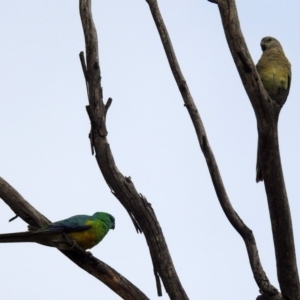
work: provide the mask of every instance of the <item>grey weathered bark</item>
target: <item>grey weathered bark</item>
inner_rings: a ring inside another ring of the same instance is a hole
[[[112,192],[121,203],[127,211],[135,224],[137,230],[141,230],[144,234],[149,247],[159,294],[161,294],[161,290],[158,275],[161,278],[165,288],[171,299],[188,299],[175,270],[166,242],[161,228],[151,205],[144,196],[138,193],[130,177],[124,177],[116,166],[107,138],[106,121],[106,114],[111,101],[104,105],[103,99],[98,51],[98,43],[96,30],[92,19],[91,4],[91,0],[80,0],[80,12],[85,39],[86,49],[86,66],[82,59],[82,65],[88,91],[89,104],[87,110],[91,123],[91,130],[90,137],[92,148],[94,149],[99,167],[106,181]]]
[[[279,114],[282,107],[270,98],[263,86],[248,50],[242,33],[240,27],[236,7],[234,0],[214,0],[210,2],[217,3],[219,9],[227,42],[238,71],[255,113],[257,121],[259,141],[263,153],[261,157],[265,188],[269,207],[277,265],[277,274],[283,298],[291,300],[300,299],[300,287],[297,266],[291,217],[282,169],[280,157],[277,126]]]
[[[104,283],[123,299],[133,300],[140,299],[145,300],[149,299],[136,287],[129,281],[112,268],[83,250],[82,252],[72,251],[60,251],[76,264],[83,269]],[[18,216],[30,225],[39,228],[45,226],[51,222],[48,219],[40,213],[23,198],[10,184],[0,177],[0,197],[14,212]]]
[[[281,298],[281,296],[277,289],[271,285],[263,269],[260,261],[254,236],[252,232],[244,223],[232,207],[224,186],[222,180],[219,170],[212,151],[209,144],[205,129],[187,84],[179,66],[174,50],[165,25],[161,16],[158,5],[156,0],[146,0],[149,5],[150,9],[158,31],[168,59],[170,66],[186,107],[189,113],[193,123],[201,149],[206,159],[210,174],[220,203],[226,216],[232,225],[242,237],[246,246],[253,274],[261,293],[266,297],[275,297]]]

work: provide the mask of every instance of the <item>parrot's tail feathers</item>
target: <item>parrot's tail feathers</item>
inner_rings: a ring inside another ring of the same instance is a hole
[[[32,235],[30,232],[18,232],[16,233],[0,234],[0,243],[6,243],[23,242],[33,242]]]
[[[263,181],[262,171],[261,168],[257,168],[256,173],[256,181],[257,183],[261,181]]]
[[[263,181],[263,177],[261,165],[261,156],[260,145],[260,141],[258,140],[257,156],[256,173],[256,181],[257,183],[261,181]]]

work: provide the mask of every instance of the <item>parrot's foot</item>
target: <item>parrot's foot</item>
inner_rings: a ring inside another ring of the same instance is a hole
[[[78,246],[74,240],[69,239],[67,235],[64,232],[62,235],[62,239],[56,239],[51,241],[55,244],[56,244],[58,249],[65,250],[71,250]],[[65,245],[67,246],[64,246]]]
[[[85,253],[84,254],[87,258],[88,259],[92,258],[93,256],[93,254],[89,251],[84,251]]]
[[[70,250],[76,250],[80,252],[83,252],[81,251],[85,252],[84,250],[80,248],[74,240],[69,239],[69,238],[66,233],[63,233],[63,239],[66,244],[70,246]]]
[[[93,257],[92,253],[84,250],[83,248],[79,247],[77,243],[73,240],[68,237],[66,233],[63,233],[62,235],[62,239],[58,239],[51,241],[56,244],[57,244],[57,248],[61,250],[67,250],[76,251],[81,254],[86,256],[89,260],[92,256]],[[65,246],[61,245],[64,244]]]
[[[75,241],[68,238],[67,234],[66,233],[62,233],[64,234],[62,235],[64,240],[65,240],[66,244],[68,244],[70,247],[70,249],[74,249],[77,245]]]
[[[88,260],[92,258],[93,256],[91,252],[87,251],[82,248],[78,246],[76,242],[75,241],[71,249],[74,251],[78,252],[79,253],[84,256],[86,256],[84,257]]]
[[[74,250],[86,256],[88,257],[86,258],[91,258],[93,256],[91,252],[85,251],[83,248],[79,247],[77,243],[73,240],[69,239],[69,238],[65,232],[63,235],[63,239],[65,240],[66,244],[68,244],[70,246],[70,250]]]
[[[75,243],[74,248],[73,246],[73,250],[74,250],[85,256],[88,260],[89,259],[93,257],[93,254],[91,252],[87,251],[80,247]]]

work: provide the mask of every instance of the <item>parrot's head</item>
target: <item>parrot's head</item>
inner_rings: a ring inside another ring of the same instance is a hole
[[[280,48],[282,49],[280,42],[276,39],[272,37],[268,36],[262,39],[260,44],[263,52],[270,49],[275,48]]]
[[[111,215],[107,213],[103,212],[96,212],[93,216],[97,219],[98,219],[104,222],[108,225],[109,229],[115,229],[115,218]]]

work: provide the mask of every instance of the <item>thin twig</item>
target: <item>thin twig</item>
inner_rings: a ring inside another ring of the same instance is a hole
[[[107,113],[109,108],[110,108],[111,105],[113,100],[112,98],[108,98],[108,99],[105,105],[105,117]]]
[[[83,73],[85,78],[87,93],[87,94],[89,98],[88,79],[87,74],[87,70],[85,60],[84,53],[82,50],[79,55],[82,68]]]
[[[9,222],[11,222],[18,218],[18,215],[15,216],[10,219],[9,218]]]

